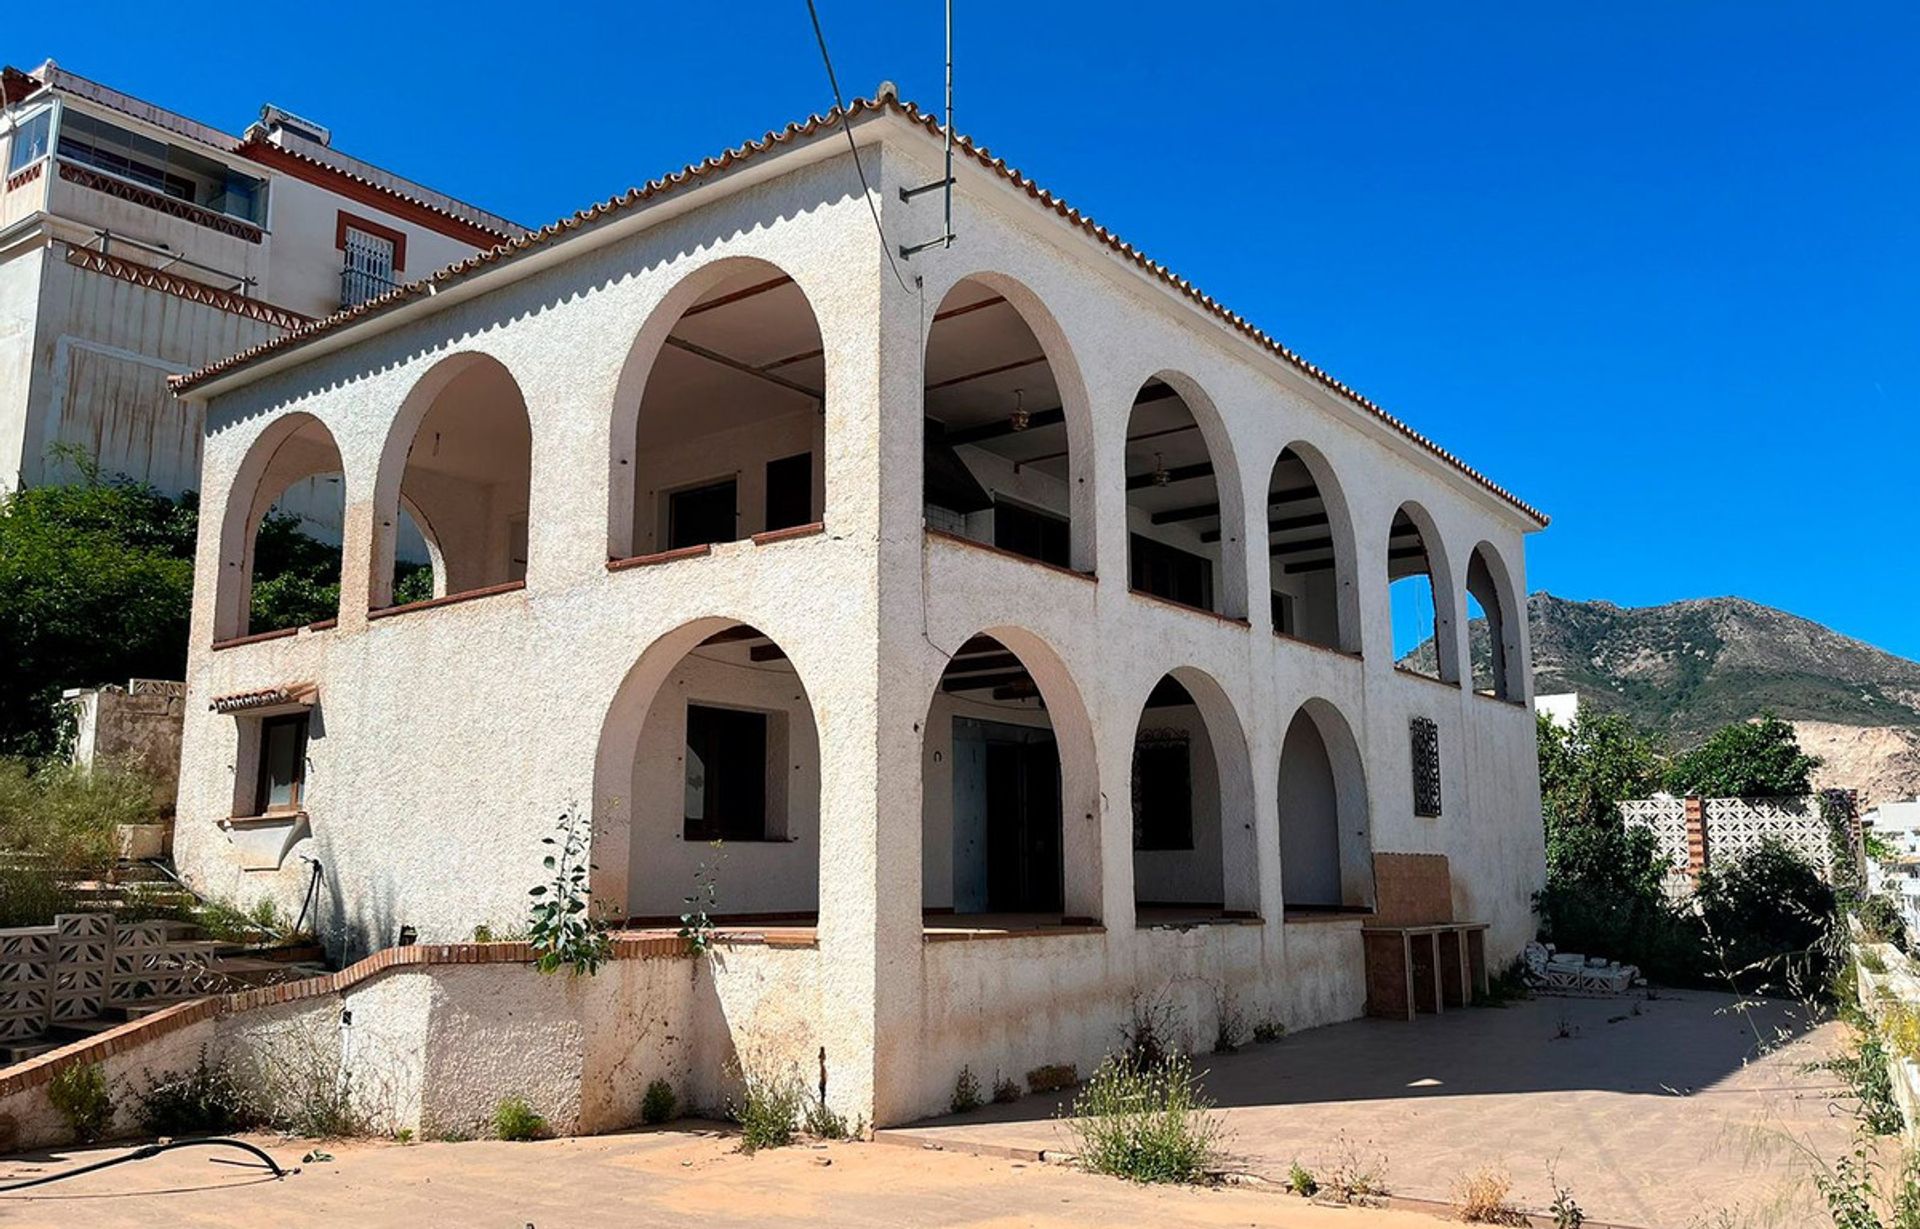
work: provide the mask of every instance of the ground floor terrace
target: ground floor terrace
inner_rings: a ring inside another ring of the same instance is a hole
[[[363,1225],[571,1223],[614,1216],[650,1223],[774,1226],[1102,1227],[1115,1225],[1286,1226],[1296,1229],[1408,1229],[1452,1223],[1456,1181],[1486,1167],[1511,1176],[1513,1204],[1544,1210],[1555,1182],[1570,1189],[1590,1224],[1652,1229],[1796,1226],[1825,1221],[1811,1177],[1849,1150],[1852,1118],[1832,1073],[1808,1067],[1840,1045],[1839,1024],[1817,1024],[1787,1007],[1712,994],[1660,991],[1655,998],[1532,1001],[1407,1025],[1365,1021],[1318,1029],[1198,1062],[1226,1125],[1224,1169],[1239,1180],[1211,1188],[1155,1188],[1076,1172],[1062,1155],[1073,1146],[1049,1096],[878,1134],[874,1143],[815,1143],[743,1156],[729,1128],[695,1121],[636,1133],[524,1143],[334,1142],[283,1182],[188,1150],[0,1198],[0,1214],[10,1226],[146,1226],[165,1219],[204,1225],[311,1224],[341,1216]],[[1388,1191],[1387,1208],[1318,1207],[1281,1190],[1293,1161],[1326,1178],[1339,1163],[1371,1167]],[[36,1177],[121,1153],[110,1147],[29,1153],[0,1159],[0,1183]],[[255,1141],[292,1168],[310,1144],[260,1136]]]

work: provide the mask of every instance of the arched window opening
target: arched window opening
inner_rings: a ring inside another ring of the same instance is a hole
[[[526,579],[531,475],[531,428],[525,404],[515,380],[498,361],[477,354],[451,358],[452,372],[429,375],[438,385],[413,431],[394,501],[383,510],[383,532],[389,536],[387,574],[378,575],[373,604],[381,606],[433,596],[453,596]]]
[[[1284,739],[1279,771],[1278,798],[1283,902],[1289,914],[1363,908],[1372,904],[1371,847],[1362,762],[1348,726],[1331,707],[1315,700],[1294,716]]]
[[[1477,691],[1503,699],[1515,699],[1520,695],[1516,664],[1518,660],[1517,629],[1513,626],[1502,586],[1484,545],[1476,548],[1470,559],[1466,579],[1467,609],[1472,686]]]
[[[237,484],[231,496],[234,514],[240,515],[240,540],[227,548],[232,566],[233,597],[221,601],[219,637],[261,633],[330,621],[338,616],[345,494],[341,457],[332,436],[317,418],[298,413],[272,428],[256,447],[266,451],[253,482]],[[256,469],[248,464],[243,475]]]
[[[733,541],[763,532],[807,526],[824,519],[825,363],[821,334],[811,307],[797,282],[768,263],[743,260],[712,284],[674,323],[647,373],[633,438],[631,531],[625,542],[616,528],[614,550],[643,555]]]
[[[618,874],[596,877],[595,897],[635,926],[678,925],[687,897],[710,879],[714,897],[698,902],[718,923],[779,920],[810,925],[817,919],[819,896],[820,763],[818,734],[807,690],[781,647],[754,627],[736,624],[711,633],[676,657],[670,644],[655,645],[660,655],[637,670],[629,685],[653,688],[650,701],[618,704],[603,736],[603,754],[614,758],[596,828],[596,864],[619,858]]]
[[[1188,400],[1170,384],[1155,378],[1136,394],[1127,430],[1125,478],[1128,530],[1129,585],[1133,590],[1205,610],[1220,612],[1224,581],[1221,562],[1222,512],[1214,459]]]
[[[1272,627],[1277,634],[1330,648],[1358,650],[1351,534],[1343,509],[1330,504],[1311,463],[1291,446],[1280,454],[1271,475],[1265,511],[1269,546]]]
[[[1073,566],[1074,461],[1060,379],[1019,306],[984,281],[969,278],[956,283],[934,315],[928,338],[924,368],[923,499],[927,526],[988,544],[1059,567]]]
[[[962,645],[944,669],[929,708],[923,741],[922,892],[928,928],[1083,924],[1099,916],[1100,874],[1090,731],[1062,667],[1037,648],[1008,646],[1006,634],[975,636]]]
[[[1425,534],[1404,507],[1393,518],[1387,550],[1387,562],[1394,659],[1399,669],[1438,679],[1446,679],[1449,668],[1449,647],[1441,644],[1442,617],[1440,603],[1445,593],[1437,589]]]
[[[1208,719],[1202,704],[1181,679],[1171,673],[1160,680],[1149,695],[1136,728],[1130,787],[1132,816],[1136,923],[1144,927],[1258,915],[1258,890],[1251,839],[1251,798],[1241,778],[1245,767],[1238,733]]]

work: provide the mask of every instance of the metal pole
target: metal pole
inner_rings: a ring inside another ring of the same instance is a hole
[[[945,207],[944,246],[950,248],[954,238],[952,209],[953,189],[953,147],[954,135],[953,112],[953,0],[946,0],[945,15],[946,58],[945,63]]]

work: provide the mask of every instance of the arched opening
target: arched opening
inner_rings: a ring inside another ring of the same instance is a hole
[[[615,413],[613,500],[608,554],[616,558],[695,548],[820,522],[824,505],[825,358],[820,330],[806,295],[791,277],[767,262],[741,258],[704,271],[684,292],[692,301],[674,316],[674,297],[637,340],[629,378],[641,382],[636,412]]]
[[[341,457],[331,433],[315,416],[295,412],[267,427],[244,460],[230,490],[222,535],[222,571],[216,609],[216,640],[334,620],[338,612],[345,492]]]
[[[1307,445],[1295,444],[1282,451],[1273,469],[1269,484],[1266,511],[1269,548],[1272,627],[1277,634],[1331,648],[1357,653],[1360,649],[1353,533],[1348,514],[1325,461]]]
[[[947,915],[959,915],[962,925],[991,925],[1018,917],[1021,925],[1093,922],[1100,914],[1098,823],[1090,730],[1076,693],[1059,662],[1034,638],[1008,629],[968,639],[944,668],[929,708],[923,743],[923,905],[930,927],[943,926]]]
[[[1444,571],[1430,546],[1436,540],[1431,524],[1413,504],[1403,505],[1395,514],[1388,537],[1387,566],[1394,661],[1399,669],[1448,682],[1457,682],[1459,675],[1451,638],[1451,592],[1445,580]]]
[[[807,689],[780,646],[754,627],[715,618],[678,630],[651,646],[629,674],[603,725],[596,777],[593,892],[597,905],[635,925],[677,925],[690,897],[716,921],[816,920],[819,903],[820,761],[818,734]]]
[[[377,527],[371,600],[375,608],[431,596],[454,596],[526,579],[531,481],[531,429],[525,402],[512,375],[494,358],[469,352],[442,361],[417,384],[396,418],[382,463],[376,498]]]
[[[1091,570],[1090,514],[1075,515],[1087,485],[1084,398],[1065,354],[1065,343],[1030,293],[1001,277],[962,278],[947,294],[931,320],[924,365],[923,499],[926,525],[1057,566]],[[1027,313],[1037,317],[1048,342],[1037,335]]]
[[[1259,903],[1252,795],[1244,742],[1229,702],[1213,681],[1195,671],[1180,669],[1161,678],[1149,695],[1136,728],[1130,783],[1136,920],[1142,927],[1257,916]]]
[[[1503,563],[1487,544],[1483,543],[1474,549],[1465,575],[1472,686],[1479,692],[1507,700],[1522,698],[1517,618],[1522,617],[1514,609]]]
[[[1363,763],[1349,726],[1330,702],[1315,699],[1302,706],[1286,730],[1279,768],[1278,799],[1283,903],[1289,913],[1365,908],[1373,903],[1372,855]]]
[[[1136,394],[1128,423],[1125,451],[1125,479],[1128,532],[1129,587],[1134,591],[1215,613],[1238,614],[1230,589],[1234,581],[1221,549],[1223,531],[1228,541],[1239,540],[1239,507],[1235,488],[1218,480],[1215,457],[1195,408],[1196,394],[1163,375],[1148,381]]]

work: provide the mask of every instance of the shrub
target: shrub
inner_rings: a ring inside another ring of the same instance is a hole
[[[539,1138],[545,1133],[547,1125],[543,1117],[534,1111],[524,1098],[510,1095],[499,1102],[492,1117],[495,1138],[505,1141],[529,1141]]]
[[[663,1078],[656,1078],[650,1082],[644,1093],[641,1110],[643,1122],[650,1125],[658,1125],[674,1118],[678,1109],[678,1099],[670,1083]]]
[[[156,814],[153,782],[143,774],[115,764],[101,763],[90,770],[62,762],[46,762],[35,767],[20,759],[0,758],[0,848],[31,855],[58,879],[104,876],[117,859],[117,825],[150,821]]]
[[[48,926],[58,914],[77,911],[80,903],[71,888],[54,875],[41,863],[0,864],[0,927]]]
[[[1053,1064],[1035,1068],[1026,1074],[1026,1082],[1030,1091],[1036,1094],[1051,1093],[1074,1086],[1078,1082],[1077,1067],[1072,1064]]]
[[[808,1098],[804,1126],[805,1131],[814,1137],[825,1140],[843,1140],[849,1137],[849,1127],[844,1117],[831,1110],[824,1102]]]
[[[964,1066],[957,1079],[950,1101],[950,1109],[954,1114],[963,1113],[976,1108],[982,1104],[980,1083],[971,1071],[970,1066]]]
[[[1527,1217],[1508,1201],[1512,1184],[1507,1172],[1490,1167],[1484,1167],[1454,1180],[1453,1192],[1461,1221],[1469,1223],[1510,1226],[1529,1224]]]
[[[1291,1163],[1287,1179],[1287,1188],[1294,1193],[1306,1198],[1311,1198],[1319,1189],[1319,1184],[1311,1172],[1296,1160]]]
[[[246,1090],[226,1064],[210,1064],[203,1050],[194,1069],[156,1079],[151,1072],[147,1073],[148,1088],[136,1095],[135,1113],[144,1134],[155,1136],[181,1136],[220,1134],[251,1125],[257,1116]]]
[[[782,1147],[791,1144],[797,1131],[802,1110],[809,1099],[799,1079],[791,1074],[773,1076],[742,1068],[739,1074],[743,1084],[743,1094],[739,1103],[729,1106],[730,1112],[741,1127],[741,1148],[750,1153],[765,1148]]]
[[[1201,1095],[1188,1058],[1176,1055],[1157,1067],[1142,1067],[1125,1057],[1108,1057],[1073,1103],[1069,1128],[1078,1142],[1080,1164],[1092,1171],[1149,1183],[1201,1181],[1216,1163],[1222,1127],[1209,1102]]]
[[[48,1100],[65,1121],[79,1143],[92,1143],[104,1138],[111,1128],[114,1110],[104,1074],[95,1064],[79,1064],[65,1068],[53,1077],[48,1086]]]
[[[1894,1135],[1903,1131],[1904,1121],[1893,1096],[1886,1045],[1870,1023],[1856,1011],[1849,1014],[1851,1046],[1814,1066],[1832,1072],[1843,1080],[1856,1103],[1856,1114],[1866,1130],[1876,1135]]]
[[[1012,1079],[996,1074],[992,1092],[992,1098],[995,1103],[1009,1103],[1019,1100],[1023,1094],[1020,1085]]]
[[[1793,726],[1768,712],[1754,721],[1732,723],[1716,731],[1699,747],[1675,758],[1667,773],[1667,788],[1674,794],[1691,794],[1706,797],[1797,797],[1811,793],[1811,774],[1823,761],[1801,752]]]
[[[1268,1017],[1253,1024],[1251,1036],[1255,1043],[1264,1044],[1278,1041],[1284,1038],[1286,1031],[1286,1025],[1276,1018]]]

